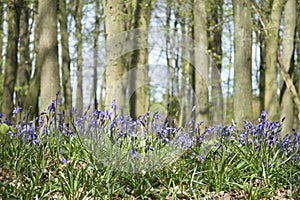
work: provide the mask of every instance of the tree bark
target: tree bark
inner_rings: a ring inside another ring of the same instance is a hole
[[[1,105],[3,98],[3,84],[4,80],[3,71],[3,49],[4,31],[3,27],[4,21],[4,3],[1,3],[0,6],[0,105]]]
[[[173,44],[173,41],[170,41],[174,38],[172,37],[170,37],[172,31],[171,30],[171,25],[170,23],[171,19],[172,5],[172,1],[168,0],[167,2],[166,0],[166,24],[165,29],[168,30],[166,34],[166,49],[165,54],[166,52],[167,73],[166,85],[164,97],[164,107],[167,109],[168,113],[168,118],[172,117],[170,115],[171,104],[170,106],[172,95],[171,96],[172,91],[172,87],[174,74],[173,73],[173,59],[174,59],[173,55],[174,47],[170,46]]]
[[[243,120],[248,120],[252,119],[252,55],[252,34],[251,7],[251,0],[233,0],[234,18],[234,100],[233,104],[234,116],[235,122],[236,120],[238,130],[242,129],[244,125]]]
[[[299,96],[297,92],[296,88],[293,83],[293,81],[289,74],[285,69],[286,69],[286,66],[284,64],[282,59],[278,56],[278,59],[281,70],[281,73],[286,85],[289,90],[289,91],[298,111],[298,121],[300,121],[300,103]],[[290,132],[290,130],[287,132],[283,132],[283,134]],[[277,54],[279,55],[279,53]]]
[[[275,121],[279,120],[279,98],[277,93],[278,89],[278,76],[276,64],[277,64],[277,60],[278,38],[280,23],[281,16],[283,5],[285,0],[274,0],[273,2],[272,9],[268,25],[267,24],[266,46],[265,48],[266,52],[265,85],[264,106],[268,113],[269,119],[271,121]]]
[[[298,35],[299,37],[300,33],[300,12],[297,12],[297,21],[296,30],[297,34],[296,35],[295,33],[295,40],[294,38],[295,43],[296,55],[295,54],[296,58],[297,56],[296,63],[300,63],[300,41],[296,39],[297,37],[298,39],[297,35]],[[299,70],[295,72],[297,73],[296,74],[298,79],[296,81],[296,85],[298,94],[300,94],[300,74]],[[300,123],[298,123],[300,122],[296,123],[298,132],[300,131]],[[297,115],[299,115],[300,113],[300,111],[298,111]]]
[[[83,65],[82,48],[82,26],[83,8],[84,4],[83,0],[76,0],[76,4],[75,9],[76,7],[75,14],[74,18],[75,16],[76,38],[77,42],[76,44],[77,60],[76,65],[77,63],[76,75],[77,79],[76,92],[76,106],[75,106],[79,114],[81,114],[83,110],[83,74],[82,70]]]
[[[41,83],[40,106],[40,111],[46,111],[52,100],[55,99],[57,93],[60,87],[59,71],[58,58],[58,52],[57,29],[57,0],[40,0],[38,8],[39,20],[39,51],[37,57],[37,67],[41,67]]]
[[[35,64],[34,75],[32,79],[30,80],[28,93],[26,96],[24,104],[24,108],[30,108],[29,118],[32,118],[38,115],[39,109],[39,97],[40,93],[41,73],[41,68],[38,63],[38,55],[37,57],[39,50],[39,35],[40,37],[39,31],[40,31],[38,10],[38,0],[34,0],[32,1],[33,7],[33,16],[32,16],[34,23],[34,41],[33,54],[36,55]]]
[[[118,110],[121,114],[124,110],[125,105],[125,95],[124,88],[125,86],[121,83],[121,79],[123,74],[125,70],[124,61],[120,55],[114,55],[117,47],[118,49],[122,48],[122,41],[118,44],[114,44],[113,37],[118,34],[125,30],[124,16],[127,16],[126,11],[127,7],[126,3],[122,0],[105,0],[104,3],[105,28],[106,34],[106,59],[107,63],[105,75],[106,77],[106,88],[105,109],[110,109],[111,101],[116,100],[119,110]]]
[[[264,103],[265,99],[265,79],[266,59],[266,49],[265,51],[266,43],[266,29],[267,21],[269,17],[269,13],[271,12],[271,6],[270,1],[260,1],[260,3],[261,9],[259,9],[258,5],[254,4],[259,14],[259,40],[260,46],[259,44],[260,52],[260,73],[259,78],[260,80],[259,85],[259,89],[260,93],[259,94],[260,102],[261,106],[260,107],[264,109],[265,107]],[[259,13],[262,11],[264,13]]]
[[[207,24],[206,1],[200,0],[194,0],[194,36],[196,45],[195,48],[195,71],[194,69],[195,75],[195,85],[196,107],[197,105],[196,112],[196,122],[203,120],[205,127],[209,125],[209,103],[208,80],[208,68],[209,64],[208,59],[208,53],[207,51],[208,47]]]
[[[11,117],[14,106],[14,88],[16,83],[16,79],[18,64],[17,56],[18,52],[19,25],[19,1],[8,2],[7,13],[7,21],[9,22],[7,25],[7,39],[6,56],[4,74],[3,96],[3,100],[1,110],[6,117],[9,118]]]
[[[131,91],[134,90],[134,92],[131,98],[130,107],[130,113],[133,118],[137,118],[138,115],[142,115],[148,111],[150,102],[150,91],[148,71],[149,71],[148,60],[148,48],[143,48],[137,47],[141,44],[148,40],[148,36],[147,31],[141,31],[136,31],[136,36],[134,36],[134,42],[137,48],[132,54],[131,63],[131,67],[135,68],[133,76],[130,81],[131,83]],[[134,4],[132,8],[133,14],[132,18],[133,23],[132,28],[135,29],[139,29],[143,28],[147,29],[149,27],[152,8],[155,0],[137,0],[135,6]]]
[[[60,29],[61,39],[62,59],[62,85],[63,91],[62,91],[64,99],[64,105],[66,121],[70,120],[72,113],[72,89],[71,85],[70,68],[70,64],[69,43],[69,36],[67,23],[67,19],[68,15],[66,12],[66,2],[63,0],[58,0],[59,2],[59,17]]]
[[[188,50],[187,48],[183,48],[181,52],[181,56],[182,60],[181,65],[182,70],[181,81],[181,87],[179,93],[179,98],[181,103],[180,106],[180,115],[178,125],[182,127],[183,127],[186,122],[187,117],[186,114],[188,100],[187,93],[187,78],[189,66],[190,63],[187,61],[188,55]],[[187,43],[186,37],[187,39],[188,31],[187,32],[188,21],[187,19],[188,15],[186,6],[186,2],[181,1],[183,2],[180,2],[180,6],[182,18],[180,22],[182,39],[181,37],[181,39],[183,44]]]
[[[221,25],[223,14],[223,1],[219,1],[217,4],[214,0],[212,6],[211,4],[210,15],[211,17],[209,21],[209,27],[216,27],[210,32],[209,49],[211,50],[212,58],[211,81],[212,86],[211,95],[211,120],[213,125],[219,125],[223,124],[224,118],[224,110],[223,101],[221,73],[222,69],[222,59],[223,55],[222,48],[222,25]]]
[[[282,61],[286,72],[289,72],[291,68],[291,59],[294,52],[294,39],[296,24],[296,19],[297,14],[296,9],[296,0],[288,0],[286,4],[285,3],[284,14],[284,32],[282,44]],[[284,117],[286,118],[283,127],[282,133],[286,134],[287,133],[291,133],[293,128],[294,116],[294,109],[292,97],[291,92],[287,89],[286,88],[286,84],[282,83],[281,98],[280,107],[281,105],[281,118]]]
[[[3,63],[3,57],[2,52],[3,54],[3,47],[4,31],[3,27],[4,21],[4,3],[0,3],[0,78],[3,78],[1,77],[3,73],[2,71]],[[0,94],[2,93],[1,91]],[[0,101],[1,103],[1,98]],[[1,94],[0,96],[2,96]]]
[[[95,1],[95,19],[93,35],[94,36],[93,47],[93,77],[92,82],[91,97],[90,102],[91,106],[95,109],[97,109],[98,105],[97,98],[97,78],[98,56],[98,49],[99,47],[98,42],[99,42],[100,26],[101,22],[100,21],[100,3],[99,1]]]
[[[18,70],[17,75],[16,99],[16,103],[21,107],[26,110],[28,108],[24,108],[24,104],[28,90],[31,72],[30,47],[29,49],[29,45],[30,39],[29,26],[29,9],[30,9],[28,4],[26,1],[22,0],[21,2],[20,23],[20,45],[19,43],[20,58]]]

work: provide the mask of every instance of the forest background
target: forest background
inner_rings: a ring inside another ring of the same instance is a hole
[[[119,112],[130,115],[134,118],[148,111],[158,111],[168,115],[171,124],[175,118],[177,123],[183,125],[188,122],[194,105],[196,109],[193,114],[197,121],[204,120],[205,125],[228,124],[234,121],[240,129],[244,126],[243,120],[255,121],[262,110],[266,108],[270,121],[278,121],[285,117],[284,129],[283,133],[291,133],[293,128],[300,130],[300,108],[299,94],[300,86],[300,0],[224,0],[220,1],[202,0],[88,0],[0,0],[0,89],[1,112],[10,119],[15,107],[21,107],[24,114],[30,109],[31,118],[44,111],[55,97],[58,90],[61,92],[61,103],[67,118],[71,117],[73,107],[82,113],[89,105],[94,109],[108,109],[112,100],[116,99]]]

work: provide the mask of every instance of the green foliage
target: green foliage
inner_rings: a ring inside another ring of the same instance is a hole
[[[10,126],[6,124],[2,123],[1,125],[0,123],[0,145],[4,144],[4,143],[10,139],[10,135],[8,133],[10,130],[13,134],[14,133],[16,132],[14,128],[12,127],[14,126]]]
[[[154,171],[129,172],[117,171],[112,168],[103,165],[97,158],[91,150],[86,149],[80,136],[75,132],[71,135],[67,135],[63,130],[55,129],[60,124],[48,123],[54,125],[47,133],[38,136],[39,142],[35,143],[30,140],[24,140],[24,135],[17,135],[18,129],[12,125],[1,123],[0,128],[1,143],[0,150],[0,194],[3,199],[124,199],[210,199],[223,198],[228,195],[235,199],[239,196],[243,199],[259,199],[273,197],[279,189],[283,194],[279,198],[296,198],[299,194],[300,164],[295,156],[298,155],[298,135],[286,137],[282,140],[275,137],[276,131],[280,132],[280,125],[262,120],[257,126],[248,124],[243,132],[238,132],[232,127],[222,127],[206,129],[197,136],[194,144],[175,162],[170,165],[165,165]],[[208,153],[204,155],[203,142],[202,138],[209,132],[213,132],[219,135],[216,141],[206,143],[212,147]],[[6,133],[10,132],[16,135],[12,137]],[[56,116],[54,111],[51,115]],[[264,133],[265,139],[261,138]],[[255,144],[256,140],[261,142]]]

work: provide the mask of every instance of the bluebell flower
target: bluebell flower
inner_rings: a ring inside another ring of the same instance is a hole
[[[130,150],[130,155],[131,153],[132,158],[137,159],[139,158],[138,153],[136,148],[132,148],[134,149]]]
[[[18,106],[14,108],[13,112],[13,116],[12,117],[14,118],[16,114],[20,112],[21,108],[21,107]]]
[[[10,137],[11,140],[13,138],[15,134],[11,131],[8,131],[7,133]]]
[[[193,188],[191,188],[192,193],[194,194],[195,193],[195,189]]]
[[[49,107],[48,105],[48,111],[51,111],[49,112],[54,111],[55,113],[55,105],[53,101],[50,105]]]
[[[115,111],[118,109],[115,98],[111,103],[111,108]]]
[[[206,157],[204,156],[198,155],[197,158],[200,159],[201,162],[204,163]]]
[[[270,168],[274,168],[273,164],[272,163],[268,163],[268,165]]]
[[[261,121],[265,121],[267,118],[267,114],[266,110],[263,110],[260,116],[259,120]]]
[[[194,112],[196,110],[196,106],[194,105],[191,112]]]
[[[72,115],[75,115],[77,112],[78,111],[74,108],[72,108]]]
[[[245,146],[245,141],[244,140],[240,140],[240,144],[243,146]]]
[[[62,164],[66,164],[67,160],[63,158],[60,158],[61,165]]]
[[[164,143],[165,143],[169,142],[169,139],[165,137],[164,137],[162,141]]]
[[[38,145],[40,142],[40,140],[36,139],[32,141],[34,145]]]
[[[269,129],[272,131],[274,130],[279,126],[277,122],[271,122],[270,125]]]

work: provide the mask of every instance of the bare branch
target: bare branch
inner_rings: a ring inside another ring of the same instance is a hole
[[[300,103],[299,96],[295,87],[293,83],[292,79],[288,73],[285,69],[284,63],[283,62],[280,56],[279,51],[278,54],[278,62],[280,66],[282,76],[285,82],[287,87],[290,91],[294,102],[297,108],[298,112],[298,117],[297,115],[299,122],[300,120]]]
[[[259,17],[259,19],[261,23],[265,34],[267,35],[268,33],[267,25],[267,21],[264,15],[261,11],[255,0],[252,0],[252,2],[253,6]]]

